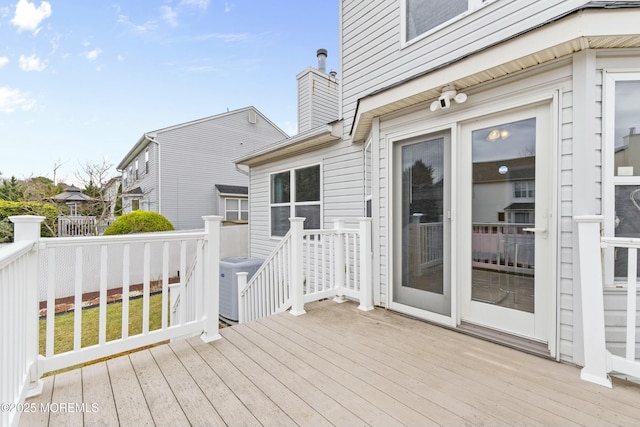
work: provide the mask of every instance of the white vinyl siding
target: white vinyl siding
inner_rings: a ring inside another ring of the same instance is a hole
[[[311,68],[310,68],[297,76],[298,82],[298,134],[310,130],[334,121],[338,119],[339,89],[338,83],[336,79]]]
[[[528,0],[506,0],[494,1],[454,22],[405,47],[402,46],[401,21],[401,0],[391,1],[374,1],[344,0],[341,13],[343,46],[341,83],[342,87],[344,125],[347,133],[350,129],[353,121],[357,100],[377,90],[399,83],[417,75],[451,62],[509,38],[513,35],[529,30],[586,3],[586,0],[541,0],[533,2]]]

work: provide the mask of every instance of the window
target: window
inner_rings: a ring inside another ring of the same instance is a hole
[[[136,157],[135,164],[135,178],[136,180],[139,179],[139,162],[137,158]]]
[[[272,174],[270,178],[270,198],[271,236],[284,236],[289,229],[289,217],[305,217],[304,229],[319,229],[321,225],[321,192],[320,165],[313,166],[304,167]]]
[[[136,211],[140,209],[140,200],[138,199],[132,199],[131,202],[131,209],[132,211]]]
[[[370,139],[364,147],[364,180],[365,212],[365,216],[370,218],[372,215],[372,142]]]
[[[610,236],[640,238],[640,233],[640,73],[605,73],[605,109],[604,113],[605,131],[605,186],[603,190],[605,221],[605,235]],[[617,277],[627,278],[627,249],[618,248],[614,251],[606,249],[605,284],[614,285]]]
[[[123,187],[127,187],[128,181],[128,174],[126,169],[124,170],[123,171]]]
[[[438,27],[462,15],[471,10],[477,9],[487,2],[486,0],[450,0],[446,1],[436,0],[400,0],[404,2],[405,10],[405,21],[406,27],[405,36],[405,40],[409,41]]]
[[[514,182],[514,198],[535,198],[535,182],[531,181],[526,181],[524,182]]]
[[[133,173],[133,167],[134,166],[130,165],[128,171],[128,176],[131,180],[135,181],[135,179]]]
[[[146,148],[144,157],[145,165],[145,174],[148,174],[149,172],[149,149],[147,149]]]
[[[229,198],[225,198],[225,220],[241,220],[248,221],[248,199]]]

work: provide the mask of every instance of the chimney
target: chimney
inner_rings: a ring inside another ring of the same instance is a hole
[[[323,73],[326,73],[326,66],[327,50],[322,48],[317,50],[318,66],[318,70]]]
[[[630,127],[629,132],[630,135],[635,135],[636,131],[636,128],[634,127]]]

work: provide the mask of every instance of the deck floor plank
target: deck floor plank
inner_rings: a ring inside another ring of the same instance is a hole
[[[189,422],[180,405],[149,350],[143,350],[129,355],[132,364],[141,386],[151,414],[156,425],[171,426],[177,427],[182,426],[188,426]]]
[[[109,372],[110,382],[119,422],[120,426],[132,427],[139,426],[153,426],[154,422],[144,394],[130,360],[128,356],[123,356],[108,360],[105,363]]]
[[[245,405],[260,423],[266,427],[276,427],[278,426],[289,427],[297,425],[290,416],[274,403],[271,399],[237,368],[226,359],[215,347],[215,342],[209,345],[196,338],[189,340],[189,344],[196,350],[209,366],[224,382]]]
[[[477,392],[473,389],[479,387],[476,382],[469,380],[466,376],[456,375],[452,372],[443,372],[437,364],[424,363],[424,358],[418,361],[419,368],[404,361],[404,357],[398,357],[397,353],[392,355],[388,344],[382,348],[376,348],[375,343],[360,335],[346,330],[327,332],[322,323],[310,318],[305,325],[315,337],[322,336],[326,339],[320,342],[335,352],[349,356],[354,362],[380,373],[393,381],[406,387],[413,392],[454,413],[473,425],[499,425],[516,421],[521,425],[548,425],[550,419],[536,420],[513,408],[513,405],[521,403],[496,389],[491,411],[487,411],[487,401],[479,401]],[[571,426],[570,421],[564,425]],[[368,356],[375,353],[375,357]]]
[[[640,425],[640,385],[615,379],[612,389],[581,381],[579,369],[380,309],[362,313],[354,303],[339,304],[324,301],[305,305],[307,315],[295,316],[285,313],[234,327],[221,329],[222,340],[205,343],[197,337],[162,345],[45,378],[43,392],[26,403],[85,403],[85,408],[96,401],[100,409],[99,413],[60,411],[23,413],[19,426],[96,425],[144,426],[163,425],[223,425],[264,426],[351,425],[380,427],[457,425],[478,426],[509,425],[540,426]]]
[[[223,331],[223,336],[242,351],[263,369],[279,379],[279,381],[326,418],[333,425],[342,427],[367,425],[364,421],[353,414],[331,396],[323,392],[313,383],[298,375],[287,366],[291,361],[286,359],[281,362],[274,358],[257,343],[251,341],[238,331],[247,328],[241,325],[237,328],[229,328]]]
[[[324,353],[322,346],[316,344],[314,340],[281,326],[278,332],[300,346],[295,351],[296,356],[309,363],[322,369],[335,380],[339,381],[345,386],[364,397],[372,404],[379,407],[384,412],[406,425],[418,425],[429,426],[440,425],[438,422],[420,412],[420,408],[414,408],[404,402],[399,398],[391,394],[379,384],[372,384],[366,373],[354,364],[339,364],[334,359],[334,355]],[[267,325],[277,321],[272,318],[260,320]]]
[[[579,411],[585,423],[590,424],[594,422],[628,425],[636,424],[638,419],[637,403],[630,399],[618,400],[617,397],[623,395],[618,391],[610,393],[616,398],[607,401],[607,408],[603,411],[600,398],[602,391],[600,386],[582,382],[575,374],[575,368],[508,348],[500,346],[469,336],[458,334],[443,334],[447,337],[440,336],[445,329],[430,325],[420,329],[416,341],[405,345],[406,350],[418,356],[424,351],[430,352],[448,365],[450,372],[464,372],[475,372],[479,363],[484,363],[489,370],[494,365],[492,372],[499,383],[495,385],[499,390],[516,372],[518,381],[517,388],[528,392],[521,400],[531,402],[531,395],[536,395],[544,399],[541,406],[547,409],[554,409],[559,399],[562,403],[561,412],[567,407]],[[380,327],[375,334],[369,334],[372,340],[379,340],[380,347],[385,345],[385,338],[389,339],[397,334],[397,329],[390,330],[385,334],[384,327]],[[400,316],[385,317],[398,323],[402,330],[416,321]],[[438,340],[430,346],[425,339],[427,329],[438,336]],[[347,327],[353,328],[361,333],[367,330],[363,325],[356,329],[357,321],[363,316],[356,316]],[[452,355],[460,354],[460,346],[463,346],[462,358],[451,365]],[[310,319],[317,323],[327,314],[319,312],[319,316]],[[487,378],[483,375],[480,380],[486,383]],[[328,313],[334,312],[334,308],[329,306]],[[575,412],[569,411],[575,422]],[[553,365],[553,375],[548,374]],[[555,395],[555,399],[548,398],[549,395]],[[584,402],[593,402],[586,406]],[[554,415],[562,415],[556,411]]]
[[[320,414],[307,403],[282,383],[269,372],[262,368],[228,340],[224,339],[214,343],[217,349],[237,368],[248,378],[261,389],[277,405],[295,421],[299,426],[330,426],[331,424]]]
[[[210,402],[214,404],[217,411],[226,424],[230,426],[238,426],[257,427],[262,425],[247,408],[244,404],[212,369],[206,363],[198,353],[190,346],[186,340],[178,340],[169,345],[194,380],[203,392]]]
[[[369,425],[376,427],[396,427],[402,425],[399,421],[391,417],[379,408],[330,377],[322,370],[294,356],[294,351],[290,347],[296,344],[282,338],[272,330],[266,327],[260,322],[251,322],[244,328],[239,328],[238,332],[252,338],[254,342],[278,360],[286,361],[287,366],[303,378],[328,394],[332,395],[348,409]]]
[[[220,427],[227,426],[215,409],[213,405],[205,395],[174,353],[170,346],[159,346],[149,349],[151,353],[187,418],[191,426],[203,426]]]
[[[84,426],[112,426],[118,424],[118,417],[116,409],[107,366],[105,362],[84,366],[81,370],[82,374],[82,384],[83,402],[85,406],[84,421]]]
[[[59,427],[66,426],[70,427],[83,425],[84,421],[83,412],[65,409],[60,405],[74,404],[82,402],[82,375],[81,370],[76,369],[70,371],[64,372],[55,376],[50,410],[49,425],[53,427]]]

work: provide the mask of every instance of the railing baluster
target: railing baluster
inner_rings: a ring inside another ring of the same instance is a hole
[[[631,362],[635,362],[636,328],[636,319],[637,313],[636,309],[637,287],[637,277],[638,273],[637,268],[637,247],[629,247],[627,257],[628,255],[627,302],[626,337],[626,359]]]
[[[123,283],[122,296],[122,339],[128,338],[129,334],[129,315],[130,293],[130,244],[126,243],[123,248],[123,274],[122,279]]]
[[[74,351],[78,351],[81,347],[82,327],[82,303],[83,291],[82,286],[83,276],[82,278],[83,255],[82,246],[77,246],[75,252],[75,281],[74,286],[75,290],[74,303],[74,343],[73,347]]]
[[[204,254],[203,247],[200,242],[196,242],[197,247],[196,254],[196,265],[195,286],[196,284],[195,293],[195,317],[198,321],[202,318],[203,312],[203,264]]]
[[[54,350],[55,306],[56,264],[56,259],[55,248],[48,248],[48,268],[47,291],[46,327],[46,357],[52,357],[54,354]]]
[[[184,325],[186,321],[186,317],[189,303],[186,291],[187,270],[186,263],[186,243],[188,243],[184,240],[180,242],[180,288],[179,295],[181,304],[179,315],[179,324]]]
[[[100,289],[99,293],[100,297],[99,304],[99,344],[103,345],[106,341],[107,303],[107,286],[108,264],[108,249],[107,245],[101,245],[100,260],[101,258],[100,273]]]
[[[169,312],[168,297],[169,265],[169,242],[163,242],[162,283],[162,297],[161,295],[162,304],[161,311],[162,309],[161,320],[161,328],[166,329],[169,325]]]

